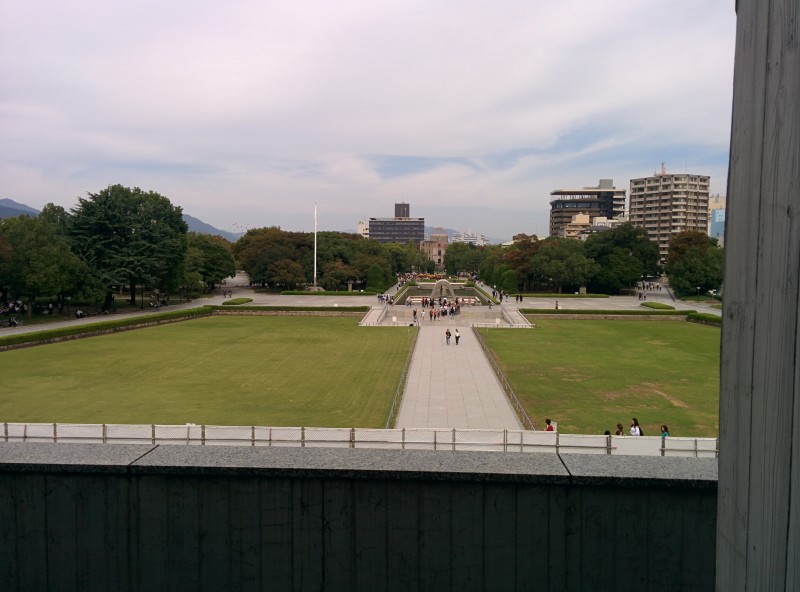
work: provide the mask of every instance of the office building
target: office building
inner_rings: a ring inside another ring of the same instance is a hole
[[[549,236],[560,236],[564,227],[572,222],[573,215],[584,214],[591,218],[598,217],[604,217],[610,219],[618,219],[625,216],[626,189],[616,189],[613,184],[613,179],[601,179],[597,187],[586,187],[578,189],[560,189],[552,191],[550,195],[555,198],[551,200],[550,225]]]
[[[661,259],[666,258],[672,237],[680,232],[693,231],[708,233],[709,176],[690,174],[667,174],[663,166],[661,173],[650,177],[634,179],[630,180],[630,221],[636,225],[645,228],[651,240],[658,242]]]
[[[369,237],[382,243],[396,242],[401,243],[413,242],[417,245],[424,240],[424,218],[410,218],[410,205],[406,203],[395,204],[395,218],[369,218]]]

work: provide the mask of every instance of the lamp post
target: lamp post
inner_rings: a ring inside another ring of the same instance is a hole
[[[697,289],[697,301],[699,304],[699,296],[701,287],[700,289],[699,285],[696,289]]]

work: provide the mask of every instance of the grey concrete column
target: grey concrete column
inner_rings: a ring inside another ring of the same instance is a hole
[[[800,590],[800,341],[798,337],[798,312],[800,269],[800,2],[796,0],[739,0],[729,181],[728,186],[720,412],[720,450],[717,541],[717,589],[726,591],[749,590]]]

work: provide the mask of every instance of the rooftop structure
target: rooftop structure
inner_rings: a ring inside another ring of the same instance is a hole
[[[559,189],[552,191],[550,195],[555,197],[551,200],[550,227],[550,236],[560,236],[561,229],[572,221],[573,214],[584,214],[594,218],[600,216],[610,219],[625,217],[626,189],[616,189],[613,184],[613,179],[600,179],[597,187],[586,187],[578,189]]]
[[[410,218],[410,204],[398,202],[395,206],[395,218],[369,218],[369,237],[382,243],[396,242],[401,243],[413,242],[418,243],[424,240],[424,218]]]

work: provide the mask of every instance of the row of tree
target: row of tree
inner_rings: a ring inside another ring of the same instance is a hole
[[[560,292],[566,289],[573,292],[583,285],[592,293],[616,294],[631,289],[645,277],[658,276],[662,271],[657,243],[650,240],[645,229],[626,223],[615,228],[591,235],[586,241],[555,237],[540,239],[534,236],[516,235],[512,245],[504,247],[498,245],[479,248],[463,243],[456,243],[449,246],[445,256],[445,267],[449,274],[478,273],[485,282],[509,293],[549,290]],[[717,241],[700,232],[685,232],[676,235],[671,242],[665,268],[672,287],[680,294],[692,294],[698,289],[703,293],[721,288],[723,252]]]
[[[156,192],[114,185],[80,200],[71,212],[49,203],[37,218],[23,216],[0,221],[0,287],[2,299],[24,299],[31,303],[41,296],[72,297],[82,302],[109,302],[111,286],[127,286],[132,303],[136,303],[137,288],[172,292],[181,288],[213,287],[238,269],[246,271],[255,284],[276,289],[294,289],[316,283],[326,289],[365,288],[381,292],[394,282],[397,274],[412,271],[434,272],[434,265],[415,244],[378,243],[355,234],[319,232],[316,240],[316,275],[314,234],[285,231],[275,227],[250,230],[233,245],[221,237],[188,232],[181,209]],[[627,224],[590,236],[586,241],[518,235],[511,246],[494,245],[480,248],[460,242],[449,245],[444,258],[447,274],[478,274],[486,282],[510,293],[549,290],[559,292],[586,286],[590,292],[614,294],[633,287],[640,279],[660,274],[658,247],[642,228]],[[684,294],[719,289],[722,279],[722,249],[704,233],[687,232],[675,236],[665,265],[673,288]]]
[[[397,275],[412,270],[434,272],[434,265],[415,244],[382,243],[364,239],[361,235],[333,232],[319,232],[317,236],[317,284],[325,289],[334,290],[351,287],[382,291],[394,282]],[[234,244],[233,251],[240,268],[248,273],[254,283],[272,288],[292,289],[314,283],[314,235],[310,233],[285,231],[275,227],[250,230]]]

